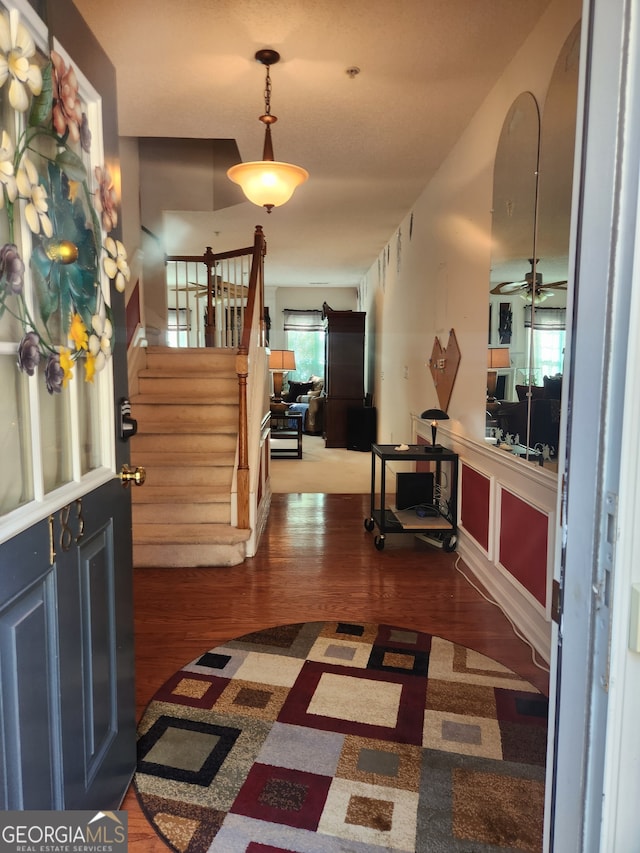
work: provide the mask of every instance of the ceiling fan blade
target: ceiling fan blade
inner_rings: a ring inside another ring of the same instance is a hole
[[[513,294],[518,293],[521,289],[525,289],[530,285],[525,281],[520,282],[502,282],[490,290],[490,293],[500,295]]]
[[[551,282],[543,284],[538,286],[538,289],[543,288],[552,288],[557,290],[560,289],[567,289],[567,281],[557,281],[555,282]]]

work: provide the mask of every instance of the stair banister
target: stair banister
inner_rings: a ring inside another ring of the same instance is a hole
[[[237,352],[236,361],[239,400],[238,417],[237,521],[238,528],[247,530],[250,526],[250,495],[249,434],[249,417],[247,397],[247,381],[249,373],[250,354],[259,347],[264,346],[264,297],[263,266],[266,244],[261,226],[256,226],[249,286],[241,342]]]

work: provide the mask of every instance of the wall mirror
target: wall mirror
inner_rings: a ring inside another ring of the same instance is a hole
[[[565,42],[554,69],[544,104],[540,110],[532,93],[524,92],[515,100],[505,120],[495,157],[487,373],[486,431],[488,440],[526,460],[553,464],[558,452],[560,409],[564,369],[568,260],[578,82],[580,27],[579,23]]]

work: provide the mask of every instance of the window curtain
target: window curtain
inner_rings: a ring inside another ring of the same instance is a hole
[[[324,330],[321,310],[304,310],[284,309],[284,331],[302,331],[315,332]]]
[[[525,328],[533,328],[534,330],[549,331],[565,331],[566,327],[566,308],[536,308],[533,314],[533,324],[532,321],[532,305],[526,305],[524,312],[524,324]]]
[[[296,371],[288,373],[287,381],[305,382],[312,376],[324,377],[324,324],[321,310],[306,310],[284,309],[284,322],[283,326],[286,337],[286,348],[294,351],[296,360]]]

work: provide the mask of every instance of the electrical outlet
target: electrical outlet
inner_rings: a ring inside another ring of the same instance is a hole
[[[405,365],[404,368],[404,379],[407,380],[409,379],[409,370],[408,366]]]
[[[382,369],[381,374],[381,380],[384,380],[384,372]]]

